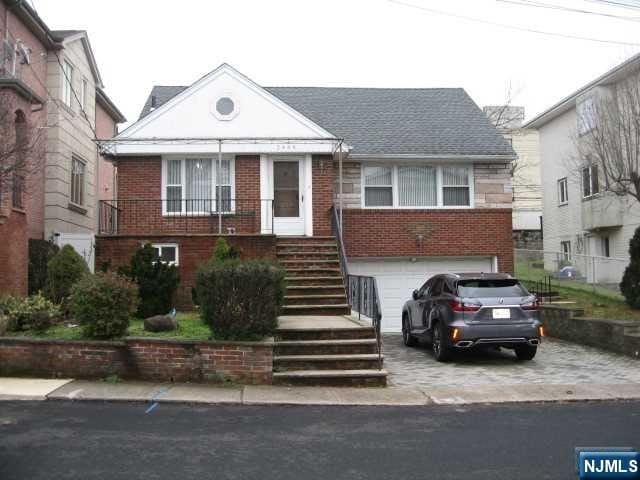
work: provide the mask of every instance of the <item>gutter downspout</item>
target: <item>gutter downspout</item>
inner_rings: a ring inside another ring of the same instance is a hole
[[[340,140],[339,147],[339,157],[338,155],[339,163],[339,223],[341,240],[342,242],[343,217],[343,165],[342,144],[342,140]]]

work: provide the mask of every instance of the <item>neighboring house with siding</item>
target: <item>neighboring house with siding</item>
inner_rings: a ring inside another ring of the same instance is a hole
[[[74,245],[91,263],[93,254],[93,236],[97,228],[96,218],[100,165],[106,162],[99,154],[95,140],[97,130],[105,137],[113,136],[117,123],[124,121],[124,117],[101,89],[103,84],[85,31],[52,31],[27,2],[0,0],[0,100],[9,102],[11,119],[21,118],[30,136],[25,143],[36,145],[28,150],[30,164],[24,185],[4,183],[0,197],[0,237],[7,240],[0,243],[0,262],[3,266],[0,276],[0,293],[26,294],[27,287],[28,240],[50,240]],[[104,166],[110,196],[113,187],[113,166]],[[3,148],[12,141],[12,135],[3,135]]]
[[[516,154],[462,88],[411,89],[261,87],[225,63],[190,86],[153,87],[138,121],[103,146],[117,165],[117,198],[101,203],[96,262],[114,267],[128,262],[135,249],[144,242],[153,243],[161,260],[178,265],[181,281],[177,299],[181,308],[190,306],[195,267],[211,255],[217,238],[221,235],[241,250],[243,257],[272,257],[282,261],[291,277],[289,289],[315,288],[319,295],[286,297],[291,301],[318,298],[329,303],[344,287],[330,242],[341,233],[349,272],[377,277],[385,330],[400,331],[402,303],[431,275],[444,272],[513,271],[511,164]],[[315,306],[326,313],[331,305]],[[306,246],[316,250],[297,253]],[[341,311],[349,306],[333,305]]]
[[[511,144],[518,158],[512,163],[513,199],[513,235],[515,248],[541,250],[542,246],[542,207],[540,169],[539,144],[538,130],[522,127],[525,115],[524,107],[506,105],[502,106],[486,106],[482,109],[496,126],[498,130]]]
[[[556,257],[565,263],[574,263],[588,280],[615,284],[620,281],[628,260],[629,241],[640,224],[640,206],[635,199],[617,197],[606,191],[601,166],[589,164],[586,158],[583,165],[577,164],[576,140],[590,132],[583,131],[580,111],[600,94],[615,94],[616,84],[640,67],[640,55],[636,55],[579,89],[528,122],[524,127],[539,131],[543,201],[544,251],[560,253],[545,255],[545,265],[549,270],[558,268]],[[586,259],[582,255],[593,257]]]

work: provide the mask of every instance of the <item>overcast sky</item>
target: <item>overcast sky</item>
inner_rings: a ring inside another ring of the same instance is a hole
[[[513,103],[525,106],[528,119],[640,50],[640,1],[628,0],[550,0],[395,0],[343,0],[112,0],[106,3],[82,0],[32,0],[35,8],[52,29],[87,29],[108,94],[130,120],[136,120],[152,85],[188,85],[225,61],[263,86],[464,87],[479,105],[503,103],[509,84],[518,94]],[[424,8],[510,26],[639,45],[608,44],[530,33],[424,10]],[[552,4],[623,17],[617,18],[509,3]],[[613,2],[638,4],[638,9],[613,6]]]

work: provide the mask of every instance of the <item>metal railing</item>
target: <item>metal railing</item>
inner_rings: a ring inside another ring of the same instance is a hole
[[[378,358],[378,368],[382,370],[382,348],[381,325],[382,316],[376,281],[375,277],[356,275],[352,275],[348,273],[348,264],[342,236],[338,214],[334,205],[332,208],[332,229],[337,242],[341,269],[345,284],[348,302],[351,306],[351,310],[358,312],[358,319],[362,321],[362,316],[368,318],[371,322],[375,332]]]
[[[522,280],[533,282],[540,282],[548,277],[558,286],[570,284],[577,288],[604,293],[619,294],[618,285],[630,260],[623,258],[579,254],[567,251],[568,252],[519,249],[514,249],[514,265],[515,275]]]
[[[352,309],[358,313],[358,319],[361,320],[363,316],[367,317],[372,323],[376,335],[379,370],[382,368],[382,352],[381,321],[382,317],[377,286],[375,278],[370,276],[354,275],[349,274],[347,277],[347,297]]]
[[[98,211],[98,233],[110,235],[127,234],[215,233],[221,234],[274,232],[274,199],[232,198],[208,199],[134,199],[100,200]]]

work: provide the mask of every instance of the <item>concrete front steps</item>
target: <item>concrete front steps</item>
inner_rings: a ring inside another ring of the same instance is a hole
[[[278,261],[286,270],[287,289],[283,309],[284,315],[340,315],[349,314],[351,310],[348,304],[339,260],[337,244],[334,237],[278,237],[276,245],[276,253]]]
[[[361,325],[344,316],[307,316],[291,317],[283,316],[277,332],[274,353],[274,371],[273,380],[275,384],[286,385],[351,386],[386,386],[387,371],[379,368],[383,358],[378,356],[377,342],[373,328]]]

